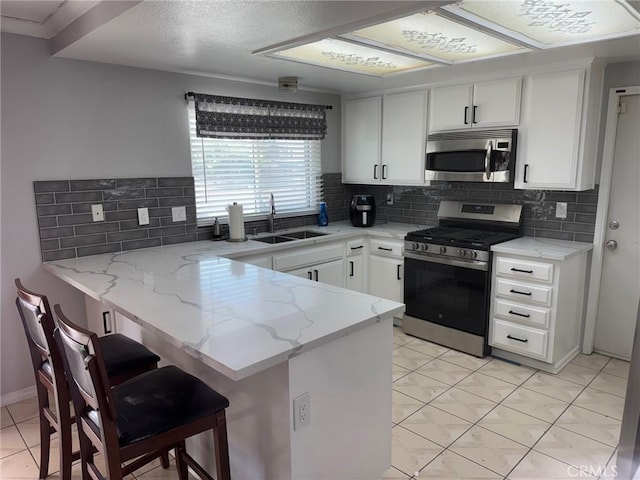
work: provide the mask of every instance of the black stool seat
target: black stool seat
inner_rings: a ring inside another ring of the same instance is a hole
[[[120,446],[126,446],[215,414],[229,406],[229,400],[209,387],[200,380],[174,366],[166,366],[137,376],[112,389],[118,415],[116,422],[119,442]],[[98,426],[98,414],[95,410],[89,413],[89,418]]]
[[[108,377],[116,377],[122,374],[156,363],[160,361],[160,357],[152,352],[141,344],[121,334],[114,334],[98,338],[103,354]]]

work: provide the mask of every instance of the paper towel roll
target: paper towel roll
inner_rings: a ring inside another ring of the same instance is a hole
[[[245,234],[243,216],[243,205],[235,203],[227,206],[227,210],[229,215],[229,240],[241,240],[245,238]]]

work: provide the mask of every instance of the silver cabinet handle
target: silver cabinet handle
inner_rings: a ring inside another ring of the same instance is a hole
[[[387,171],[387,166],[388,165],[384,164],[382,166],[382,179],[386,179],[387,178],[386,169]]]
[[[374,165],[374,171],[373,178],[376,179],[377,179],[377,171],[378,165],[376,165],[378,164]]]
[[[613,250],[617,249],[618,245],[617,241],[615,240],[608,240],[605,245],[607,249],[612,250]]]

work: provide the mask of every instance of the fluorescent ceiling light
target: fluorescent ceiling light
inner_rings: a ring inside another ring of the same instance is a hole
[[[464,0],[456,4],[448,5],[441,8],[470,20],[521,40],[540,48],[550,48],[632,35],[640,33],[640,14],[623,0],[471,0]]]
[[[330,38],[272,53],[270,55],[280,58],[331,68],[370,75],[381,76],[424,68],[434,65],[432,62],[414,57],[405,56],[342,40]]]
[[[422,12],[355,31],[346,36],[351,39],[383,46],[390,49],[403,51],[448,63],[455,63],[529,51],[527,48],[504,41],[481,31],[472,28],[439,15],[433,12]]]

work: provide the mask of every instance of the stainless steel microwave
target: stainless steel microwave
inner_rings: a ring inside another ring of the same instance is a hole
[[[500,182],[504,183],[513,182],[515,175],[515,163],[518,129],[504,129],[502,130],[493,130],[437,133],[429,136],[427,142],[425,180],[439,180],[465,182]]]

